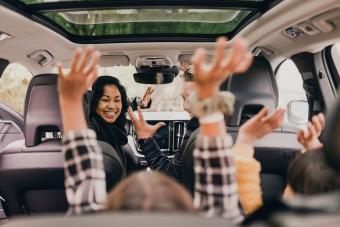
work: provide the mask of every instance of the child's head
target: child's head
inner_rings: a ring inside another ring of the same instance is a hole
[[[295,158],[291,163],[288,169],[288,183],[291,187],[294,193],[310,195],[329,192],[335,190],[340,189],[340,175],[328,165],[325,158],[324,153],[322,149],[316,149],[304,153]]]
[[[115,210],[134,211],[163,211],[170,212],[193,211],[193,203],[190,194],[179,184],[170,178],[158,172],[139,172],[132,175],[117,185],[109,194],[107,200],[107,210],[117,211]]]

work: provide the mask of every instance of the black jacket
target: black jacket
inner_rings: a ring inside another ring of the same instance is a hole
[[[182,179],[183,165],[183,154],[186,144],[192,133],[194,131],[199,127],[199,123],[197,118],[192,118],[187,125],[187,132],[184,136],[183,142],[181,146],[173,159],[170,159],[162,153],[160,148],[157,143],[155,139],[150,140],[141,146],[142,152],[144,155],[149,167],[152,169],[157,170],[180,181]]]

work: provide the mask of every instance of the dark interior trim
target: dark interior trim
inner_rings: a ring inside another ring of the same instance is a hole
[[[0,77],[1,79],[2,75],[6,68],[9,64],[10,62],[8,60],[0,58]]]

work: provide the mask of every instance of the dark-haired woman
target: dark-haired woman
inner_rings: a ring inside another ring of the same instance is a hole
[[[126,120],[126,113],[128,105],[128,101],[126,91],[118,79],[110,76],[100,76],[95,82],[92,87],[92,98],[90,104],[89,127],[95,131],[97,135],[97,139],[108,143],[116,150],[125,166],[126,170],[126,162],[124,153],[122,148],[128,141],[127,136],[127,132],[125,128]]]

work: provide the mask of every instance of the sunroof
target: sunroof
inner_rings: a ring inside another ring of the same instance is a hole
[[[19,0],[22,2],[26,4],[36,4],[43,3],[60,2],[85,2],[102,1],[100,2],[106,1],[104,0]],[[244,2],[248,1],[255,2],[262,2],[266,0],[230,0],[229,1],[230,2]],[[105,0],[107,1],[111,1],[113,0]],[[227,2],[228,0],[224,0]]]
[[[146,1],[138,0],[121,1],[97,0],[12,0],[7,2],[28,11],[32,16],[31,18],[55,30],[73,41],[86,40],[90,40],[111,39],[134,38],[151,38],[160,37],[172,39],[173,38],[208,38],[211,40],[220,35],[226,35],[231,37],[246,23],[271,7],[271,3],[278,0],[211,0],[207,1],[171,0]]]
[[[160,34],[221,34],[233,31],[236,27],[251,11],[230,10],[208,9],[194,9],[172,8],[164,8],[160,9],[135,9],[83,11],[61,12],[51,12],[43,13],[43,15],[52,20],[68,32],[74,35],[83,36],[97,36],[120,35]]]

